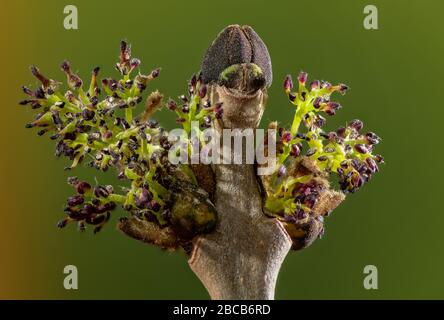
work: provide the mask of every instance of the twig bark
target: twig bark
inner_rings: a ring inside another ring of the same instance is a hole
[[[277,277],[282,263],[292,245],[292,241],[279,220],[267,218],[263,212],[261,194],[254,165],[250,164],[219,164],[214,166],[216,180],[215,203],[219,221],[215,232],[198,238],[195,243],[193,252],[189,262],[190,266],[205,286],[212,299],[273,299]],[[223,128],[255,128],[260,120],[266,99],[265,88],[249,94],[215,85],[212,91],[213,102],[220,101],[224,103],[224,116],[220,124],[219,131]]]
[[[254,169],[252,165],[218,165],[216,169],[217,182],[215,199],[219,222],[215,232],[197,239],[189,263],[191,268],[202,282],[208,291],[212,299],[273,299],[277,277],[282,263],[290,248],[292,243],[290,238],[278,220],[268,218],[263,214],[261,200]]]

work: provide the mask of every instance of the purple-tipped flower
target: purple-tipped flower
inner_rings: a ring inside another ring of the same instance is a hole
[[[157,69],[152,70],[150,75],[151,75],[152,78],[157,78],[160,74],[161,69],[159,68],[155,68]]]
[[[26,94],[31,95],[29,96],[34,96],[33,91],[29,88],[25,86],[22,86],[22,91]]]
[[[119,61],[115,66],[118,71],[123,75],[127,75],[132,69],[130,65],[131,55],[131,46],[124,41],[121,41],[120,46],[120,50]]]
[[[92,96],[91,98],[90,96],[90,100],[89,98],[92,107],[94,107],[98,104],[99,100],[98,100],[97,96]]]
[[[197,77],[194,73],[189,82],[189,89],[191,94],[194,93],[197,83]]]
[[[51,83],[51,81],[41,74],[39,70],[36,66],[31,66],[30,68],[31,72],[42,84],[45,88],[49,87]]]
[[[377,163],[370,157],[369,157],[365,159],[367,166],[371,171],[373,173],[378,171],[379,169]]]
[[[114,189],[112,185],[106,185],[105,188],[108,192],[110,194],[112,194],[114,191]]]
[[[284,176],[286,174],[287,170],[285,166],[283,165],[282,164],[278,170],[278,173],[277,173],[279,177]]]
[[[106,140],[111,139],[113,135],[112,131],[108,130],[103,133],[103,138]]]
[[[26,100],[22,100],[18,103],[21,105],[26,105],[32,102],[34,100],[24,99]]]
[[[77,226],[79,232],[85,232],[86,230],[86,226],[84,221],[78,221]]]
[[[58,112],[57,111],[53,111],[52,113],[51,111],[51,114],[53,122],[58,129],[61,129],[63,125],[63,123]]]
[[[37,88],[33,94],[36,98],[40,99],[44,99],[45,98],[45,94],[44,90],[40,87],[38,88]]]
[[[331,116],[335,114],[337,110],[341,108],[341,105],[335,102],[331,102],[330,100],[325,106],[323,111],[327,113],[327,114]]]
[[[320,115],[317,115],[314,121],[314,125],[319,128],[320,128],[325,125],[326,121],[326,119]]]
[[[285,221],[291,223],[296,223],[297,221],[296,217],[294,216],[296,215],[289,215],[284,213],[283,216]]]
[[[154,200],[152,200],[148,203],[147,207],[149,207],[147,208],[155,212],[158,212],[159,211],[161,207],[159,203]]]
[[[58,220],[57,227],[61,229],[65,227],[66,227],[67,223],[68,223],[68,219],[64,218],[66,219],[63,219],[59,221]]]
[[[379,143],[380,139],[376,134],[372,132],[368,132],[365,136],[365,140],[366,140],[368,144],[373,145],[375,145]]]
[[[305,214],[304,210],[298,209],[295,214],[296,219],[301,220],[305,219],[306,217],[306,212]]]
[[[141,61],[137,58],[132,58],[130,61],[130,69],[132,70],[138,67],[141,63]]]
[[[92,75],[97,77],[98,74],[100,70],[100,67],[96,66],[98,67],[95,67],[92,71]]]
[[[346,137],[346,129],[345,127],[341,127],[337,129],[336,132],[339,137],[344,138]]]
[[[384,158],[380,155],[379,154],[375,156],[374,160],[379,163],[384,163]]]
[[[125,119],[121,118],[120,120],[122,127],[126,130],[130,128],[130,125]]]
[[[175,111],[177,109],[177,105],[175,101],[171,99],[169,99],[167,104],[167,108],[172,111]]]
[[[130,89],[131,89],[132,86],[134,82],[134,81],[130,79],[126,81],[125,82],[125,88]]]
[[[66,73],[68,74],[72,73],[71,72],[70,64],[68,60],[64,60],[60,66],[61,70]]]
[[[293,83],[291,75],[287,75],[285,78],[283,86],[284,86],[284,89],[286,93],[289,93],[293,88]]]
[[[91,190],[91,185],[87,182],[83,181],[79,181],[79,182],[75,184],[75,188],[78,194],[84,194],[90,190]]]
[[[214,107],[214,110],[216,113],[220,111],[221,110],[223,110],[223,103],[221,102],[217,102]]]
[[[311,91],[318,90],[320,87],[320,81],[318,80],[314,80],[310,85]]]
[[[129,60],[131,56],[131,46],[127,44],[128,43],[122,40],[120,44],[120,63],[123,64],[127,63]]]
[[[288,143],[292,140],[292,136],[290,132],[288,131],[284,131],[286,132],[283,132],[281,139],[283,143],[287,144]]]
[[[313,103],[314,108],[318,109],[319,107],[320,109],[321,104],[323,101],[324,100],[320,97],[316,97]]]
[[[322,81],[321,84],[321,88],[331,88],[332,86],[332,84],[330,82],[326,81]]]
[[[306,156],[309,157],[313,155],[317,152],[317,149],[315,148],[311,148],[307,151]]]
[[[206,85],[202,83],[199,88],[199,97],[202,99],[206,96],[207,92],[207,87]]]
[[[291,147],[290,155],[294,157],[298,157],[300,155],[301,151],[302,147],[301,149],[301,144],[297,143],[299,144],[293,144]]]
[[[184,104],[181,109],[183,113],[189,113],[190,109],[188,104]]]
[[[207,128],[211,127],[212,122],[212,118],[208,115],[203,118],[203,123],[204,127],[208,127]]]
[[[88,121],[93,119],[95,115],[95,112],[93,110],[85,109],[82,112],[82,116],[84,120]]]
[[[109,86],[110,79],[106,78],[102,79],[102,86],[106,87],[110,87]]]
[[[95,213],[97,209],[93,204],[89,203],[85,203],[83,206],[82,211],[81,209],[82,215],[88,216],[86,215],[89,215]]]
[[[298,76],[298,82],[302,85],[304,85],[306,83],[308,75],[306,72],[301,71],[299,75]]]
[[[148,189],[143,188],[141,192],[139,197],[135,197],[135,203],[138,208],[142,209],[147,207],[148,203],[151,200],[152,196]]]
[[[327,105],[327,107],[332,109],[337,110],[341,108],[341,105],[339,103],[335,102],[328,102]]]
[[[75,195],[68,198],[67,203],[69,207],[73,207],[82,204],[84,201],[84,199],[82,195]]]
[[[364,154],[368,152],[368,149],[364,146],[366,145],[360,144],[356,144],[354,147],[356,151],[362,154]]]
[[[70,88],[77,89],[81,87],[83,83],[83,82],[79,76],[73,73],[72,73],[69,61],[66,60],[62,62],[61,66],[60,66],[62,71],[66,73],[67,77],[67,81]]]
[[[211,107],[211,100],[210,102],[207,98],[203,104],[203,108],[207,109],[207,108]]]
[[[216,111],[215,116],[217,119],[222,119],[223,115],[223,109],[218,109],[220,110]]]
[[[345,95],[347,91],[350,88],[346,85],[344,84],[340,84],[338,85],[339,87],[339,91],[341,95]]]
[[[357,132],[361,132],[359,131],[362,130],[363,126],[363,122],[361,120],[355,119],[353,120],[348,123],[348,127],[349,127],[357,131]]]

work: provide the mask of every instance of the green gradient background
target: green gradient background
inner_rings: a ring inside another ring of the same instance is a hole
[[[54,225],[62,215],[63,202],[72,191],[66,183],[66,160],[53,158],[53,142],[23,128],[34,113],[16,104],[23,97],[19,86],[36,84],[28,71],[28,65],[36,63],[50,78],[65,79],[57,67],[64,58],[69,59],[80,75],[87,77],[95,64],[102,67],[102,76],[115,73],[113,65],[117,57],[119,39],[128,39],[133,45],[133,54],[141,59],[144,72],[161,65],[162,74],[152,87],[174,98],[185,90],[188,77],[199,69],[202,56],[207,46],[224,26],[235,23],[252,25],[267,44],[272,58],[275,78],[263,123],[275,119],[288,124],[292,111],[281,89],[281,82],[286,73],[296,74],[302,69],[308,71],[311,76],[349,84],[351,92],[340,100],[344,107],[326,126],[334,128],[355,117],[362,119],[368,127],[384,138],[377,150],[385,156],[387,163],[379,174],[357,194],[350,196],[326,222],[326,236],[306,250],[290,254],[283,265],[278,282],[276,297],[280,299],[349,298],[381,299],[392,298],[444,298],[444,273],[442,189],[442,120],[444,109],[440,101],[443,85],[444,29],[442,17],[444,5],[441,1],[217,1],[19,1],[1,3],[1,75],[0,224],[0,298],[105,298],[168,299],[176,298],[205,299],[209,296],[189,268],[184,255],[165,252],[124,237],[109,224],[99,235],[77,233],[73,225],[61,232]],[[66,291],[63,287],[63,266],[74,263],[79,269],[79,291]],[[74,3],[79,8],[79,30],[69,31],[63,29],[63,6]],[[365,4],[376,4],[379,10],[379,31],[366,31],[362,25]],[[377,265],[379,272],[379,289],[368,291],[362,287],[363,267],[368,264]],[[158,118],[171,127],[174,120],[165,111]],[[76,175],[92,178],[98,173],[81,168]]]

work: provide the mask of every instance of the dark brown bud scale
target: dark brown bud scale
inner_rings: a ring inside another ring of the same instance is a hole
[[[254,63],[260,68],[264,76],[266,86],[270,86],[272,82],[272,71],[271,60],[266,46],[262,40],[251,27],[247,26],[231,25],[222,30],[208,49],[204,57],[201,69],[203,82],[207,84],[218,81],[220,76],[223,71],[232,65]]]

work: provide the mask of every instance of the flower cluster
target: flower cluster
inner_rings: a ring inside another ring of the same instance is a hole
[[[56,156],[67,156],[72,162],[68,169],[73,169],[87,159],[90,166],[105,172],[111,167],[117,170],[118,178],[130,182],[120,195],[113,186],[92,185],[73,177],[67,181],[77,193],[69,198],[65,210],[67,214],[57,225],[64,227],[70,222],[77,222],[80,231],[92,224],[97,233],[109,219],[112,211],[121,206],[134,217],[156,225],[155,231],[165,227],[184,243],[198,233],[209,232],[216,225],[216,211],[210,200],[212,187],[202,189],[202,168],[181,163],[173,165],[169,157],[177,137],[173,137],[152,118],[153,114],[163,106],[163,97],[157,90],[148,95],[143,111],[133,114],[144,99],[143,95],[150,82],[159,76],[160,68],[143,75],[139,70],[140,60],[132,57],[130,44],[121,41],[119,60],[115,67],[120,74],[118,79],[110,78],[98,79],[99,67],[93,68],[88,88],[73,70],[69,62],[65,60],[60,67],[66,76],[68,89],[63,93],[61,83],[44,76],[37,67],[31,66],[31,73],[42,83],[34,90],[22,87],[28,98],[19,103],[41,111],[25,127],[38,129],[38,135],[49,135],[56,143]],[[333,116],[342,106],[330,97],[335,93],[345,94],[348,88],[345,84],[333,85],[325,81],[314,80],[307,87],[307,73],[300,72],[295,86],[290,75],[285,78],[284,89],[295,111],[290,129],[278,128],[274,121],[269,127],[279,130],[275,170],[270,176],[261,176],[265,191],[264,210],[268,215],[276,217],[292,227],[289,235],[302,241],[294,247],[303,247],[312,241],[312,235],[323,235],[323,216],[328,215],[344,198],[344,193],[357,191],[379,170],[378,165],[383,162],[382,156],[372,154],[380,139],[374,132],[363,132],[363,123],[359,120],[353,120],[334,131],[324,131],[326,116]],[[179,103],[171,99],[166,103],[167,108],[177,114],[177,121],[183,128],[180,139],[185,145],[188,155],[206,145],[204,129],[212,127],[215,121],[221,118],[224,111],[222,103],[212,103],[208,87],[199,74],[193,76],[188,83],[188,94],[179,96]],[[329,180],[334,174],[342,192],[331,190]],[[300,238],[300,234],[310,234],[311,238]]]
[[[322,130],[327,120],[323,115],[332,116],[342,107],[339,103],[331,99],[332,94],[337,92],[344,95],[349,87],[343,84],[334,85],[325,81],[314,80],[307,86],[307,73],[301,72],[298,77],[296,87],[290,75],[285,78],[283,86],[289,100],[296,108],[292,124],[290,129],[278,128],[279,137],[275,172],[270,176],[265,178],[267,197],[265,204],[266,211],[271,214],[291,223],[298,223],[305,222],[312,217],[319,217],[319,208],[326,205],[319,203],[322,198],[326,202],[324,195],[329,189],[328,180],[331,174],[337,174],[340,188],[343,192],[355,192],[378,171],[378,164],[383,162],[382,156],[372,154],[374,146],[379,143],[380,139],[374,132],[362,133],[363,123],[359,120],[352,120],[345,126],[330,132]],[[302,123],[307,130],[299,130]],[[305,164],[302,170],[300,165],[301,161]]]
[[[212,104],[209,92],[207,92],[207,85],[203,83],[201,72],[197,75],[193,75],[188,84],[188,95],[183,95],[179,96],[180,104],[170,98],[167,105],[168,110],[175,112],[177,116],[176,122],[182,126],[183,130],[182,136],[177,138],[186,143],[182,148],[186,148],[188,157],[191,157],[194,151],[199,151],[207,144],[207,140],[204,135],[204,130],[213,127],[213,124],[216,119],[221,119],[223,114],[223,103],[219,102]]]
[[[135,116],[134,111],[143,99],[142,95],[151,81],[159,76],[160,69],[156,69],[147,74],[138,73],[133,75],[141,63],[139,59],[131,57],[131,46],[122,40],[120,47],[119,61],[115,66],[120,75],[120,79],[102,78],[100,86],[98,81],[99,67],[93,69],[89,87],[85,90],[83,80],[73,72],[69,61],[64,61],[61,65],[61,70],[66,74],[68,90],[62,94],[61,83],[46,77],[35,67],[31,67],[31,73],[42,83],[35,91],[23,86],[23,91],[30,96],[19,104],[42,110],[31,123],[27,124],[26,128],[39,128],[38,135],[48,134],[52,140],[56,141],[56,156],[65,156],[72,160],[72,165],[66,169],[72,169],[89,158],[88,165],[104,172],[112,167],[117,170],[119,179],[130,181],[130,187],[123,188],[124,194],[117,194],[112,186],[92,186],[87,182],[72,178],[67,181],[76,189],[76,195],[70,197],[66,208],[67,216],[58,223],[59,227],[65,227],[69,221],[77,221],[80,230],[85,230],[85,224],[94,225],[96,233],[110,217],[110,212],[120,205],[134,216],[162,226],[171,225],[171,208],[176,200],[170,190],[179,178],[194,181],[193,172],[184,165],[180,167],[172,165],[168,160],[168,151],[171,146],[167,131],[152,118],[153,113],[163,106],[163,96],[157,91],[153,92],[147,97],[144,109]],[[184,126],[193,121],[210,125],[214,116],[220,115],[222,111],[221,107],[210,107],[200,110],[201,100],[206,101],[206,89],[199,79],[193,78],[190,88],[190,98],[181,97],[186,104],[179,108],[171,99],[168,104],[168,108],[173,109],[182,117]]]
[[[114,189],[112,185],[102,186],[98,185],[93,188],[91,186],[87,181],[80,181],[75,177],[70,177],[67,182],[75,188],[77,194],[68,198],[65,210],[68,216],[58,222],[58,227],[63,228],[69,221],[77,221],[80,232],[86,229],[85,224],[94,225],[94,233],[100,231],[102,227],[110,218],[110,212],[116,208],[116,203],[122,203],[124,200],[124,196],[113,193]]]
[[[220,102],[212,105],[207,92],[207,86],[202,81],[202,76],[200,72],[197,76],[193,75],[188,84],[188,95],[182,95],[178,98],[183,102],[179,106],[174,100],[170,99],[167,105],[168,109],[175,112],[177,116],[176,122],[182,125],[187,134],[190,134],[192,129],[192,122],[195,121],[199,122],[201,128],[205,129],[211,127],[215,118],[218,119],[222,118],[223,112],[222,103]]]

